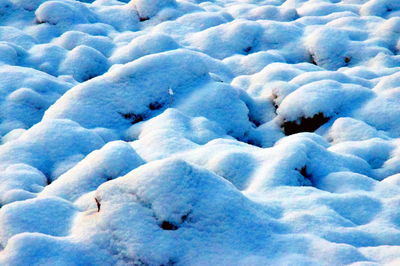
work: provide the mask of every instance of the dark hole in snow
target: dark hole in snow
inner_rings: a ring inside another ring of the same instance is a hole
[[[124,113],[120,113],[125,119],[129,120],[131,124],[134,124],[140,122],[144,120],[144,116],[140,114],[128,113],[122,114]]]
[[[35,22],[37,24],[43,24],[46,22],[44,21],[38,20],[36,17]]]
[[[253,146],[259,147],[263,148],[262,147],[261,143],[260,143],[255,139],[250,138],[246,133],[244,136],[240,137],[235,137],[235,139],[241,142],[243,142]]]
[[[163,221],[160,226],[163,230],[177,230],[178,228],[179,227],[167,221]]]
[[[141,22],[146,21],[150,19],[149,17],[139,17],[139,21]]]
[[[186,222],[189,218],[189,216],[191,213],[191,211],[190,211],[186,214],[181,216],[181,223],[182,223]]]
[[[317,65],[317,63],[315,59],[315,56],[312,54],[310,54],[310,63],[316,65]]]
[[[46,179],[46,183],[48,183],[45,185],[50,185],[52,183],[52,179],[50,178],[49,174],[45,173],[43,173]]]
[[[143,266],[149,266],[149,264],[140,259],[135,259],[134,261],[130,261],[130,264],[127,265]]]
[[[344,62],[347,64],[351,61],[351,57],[347,56],[344,58]]]
[[[176,262],[173,260],[171,259],[170,258],[166,264],[162,264],[159,266],[169,266],[176,265]]]
[[[82,78],[82,82],[84,82],[96,77],[98,76],[96,75],[89,75],[86,77]]]
[[[158,110],[162,108],[163,106],[164,105],[158,102],[153,102],[155,103],[150,103],[148,107],[149,107],[150,110]]]
[[[387,8],[387,12],[391,12],[393,10],[391,8]]]
[[[251,145],[256,146],[261,148],[263,146],[255,140],[251,139],[248,139],[246,143],[250,144]]]
[[[46,23],[50,25],[57,25],[57,23],[53,23],[45,20],[40,20],[36,18],[35,21],[37,24],[42,24]]]
[[[249,53],[252,49],[252,47],[250,46],[243,49],[243,50],[245,53]]]
[[[276,108],[277,110],[279,106],[277,102],[278,96],[277,94],[273,93],[272,93],[271,97],[272,103],[275,109],[275,114],[276,112]]]
[[[307,171],[307,167],[305,166],[303,166],[300,170],[296,168],[296,172],[297,170],[303,177],[304,178],[302,186],[314,186],[313,179],[312,175]]]
[[[188,214],[181,216],[181,221],[184,222],[187,220],[188,216]]]
[[[254,124],[255,127],[259,127],[261,124],[259,121],[249,116],[249,118],[248,118],[250,122]]]
[[[318,128],[324,124],[329,121],[330,117],[325,117],[323,113],[320,112],[312,117],[310,118],[301,117],[299,124],[297,121],[286,121],[282,124],[282,128],[285,134],[286,135],[290,135],[302,132],[313,132],[318,129]]]
[[[299,172],[300,172],[300,173],[303,177],[307,178],[311,177],[307,174],[307,170],[305,165],[304,167],[301,168]]]

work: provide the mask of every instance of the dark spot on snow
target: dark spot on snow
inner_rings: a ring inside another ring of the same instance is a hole
[[[235,137],[235,139],[241,142],[243,142],[253,146],[262,147],[261,143],[260,143],[255,139],[250,138],[247,133],[244,136],[240,137]]]
[[[311,182],[312,178],[312,175],[307,172],[307,166],[303,166],[300,170],[300,174],[306,179],[310,180]]]
[[[249,139],[245,142],[248,143],[250,145],[256,146],[261,148],[262,146],[260,143],[253,139]]]
[[[89,75],[86,77],[82,78],[81,82],[84,82],[96,77],[98,76],[96,75]]]
[[[149,107],[150,110],[158,110],[162,108],[163,106],[163,104],[158,102],[152,102],[154,103],[150,103],[148,107]]]
[[[345,58],[344,56],[344,61],[347,65],[351,60],[351,57],[350,56],[346,56]]]
[[[142,22],[146,21],[150,19],[149,17],[139,17],[139,21]]]
[[[313,185],[313,181],[312,176],[307,170],[307,167],[305,166],[300,169],[301,170],[295,169],[298,170],[300,174],[304,177],[305,181],[306,181],[311,185]]]
[[[310,54],[310,59],[309,59],[311,64],[318,65],[315,59],[315,55],[311,53]]]
[[[97,212],[101,211],[100,210],[101,205],[99,200],[95,197],[95,199],[94,197],[97,207]]]
[[[5,9],[8,9],[12,6],[8,4],[6,4],[3,6],[4,7],[0,9],[0,16],[2,16],[6,14],[7,10]]]
[[[127,265],[142,266],[149,266],[149,264],[145,262],[141,259],[136,258],[132,261],[126,261]]]
[[[135,124],[144,120],[144,116],[140,114],[128,113],[120,113],[123,117],[124,119],[129,120],[131,124]]]
[[[179,227],[167,221],[163,221],[160,226],[163,230],[177,230],[178,228]]]
[[[51,179],[49,174],[47,173],[42,172],[46,179],[46,185],[50,185],[52,183],[52,179]]]
[[[184,214],[186,215],[181,216],[181,221],[182,223],[186,221],[188,218],[189,214]]]
[[[187,221],[188,221],[189,217],[189,215],[190,215],[192,211],[189,211],[189,212],[181,216],[181,223],[183,223]]]
[[[276,93],[272,93],[271,96],[272,103],[274,108],[275,108],[275,112],[277,108],[278,109],[279,106],[277,102],[278,96]]]
[[[251,123],[256,127],[259,127],[261,124],[261,122],[260,122],[254,118],[250,116],[248,118]]]
[[[242,50],[246,53],[250,53],[252,49],[252,47],[250,46],[245,48]]]
[[[43,24],[46,22],[42,21],[41,21],[36,18],[35,21],[36,24]]]
[[[227,135],[232,135],[234,131],[230,129],[228,130],[227,131]]]
[[[177,262],[175,260],[171,259],[170,258],[166,264],[162,264],[159,266],[171,266],[176,265]]]
[[[48,21],[42,20],[40,20],[36,18],[35,21],[37,24],[42,24],[46,23],[50,25],[57,25],[57,23],[53,23]]]
[[[318,129],[318,128],[324,124],[329,121],[330,117],[325,117],[323,113],[320,112],[312,117],[301,117],[300,122],[296,121],[286,121],[282,124],[282,128],[286,136],[302,132],[313,132]]]
[[[391,12],[393,10],[391,8],[387,8],[387,12]]]

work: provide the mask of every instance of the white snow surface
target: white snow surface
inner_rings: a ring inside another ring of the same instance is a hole
[[[0,0],[0,266],[145,265],[153,266],[192,265],[254,266],[262,265],[348,265],[357,266],[400,265],[400,1],[395,0],[15,0]]]

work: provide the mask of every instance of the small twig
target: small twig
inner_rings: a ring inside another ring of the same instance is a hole
[[[169,97],[168,101],[168,105],[172,105],[172,104],[174,100],[174,95],[175,93],[171,87],[168,87],[168,93]]]
[[[101,211],[100,210],[101,205],[99,200],[95,197],[95,199],[94,197],[97,207],[97,212]]]

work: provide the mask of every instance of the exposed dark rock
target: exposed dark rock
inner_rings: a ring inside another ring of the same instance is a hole
[[[155,103],[150,103],[148,107],[149,107],[150,110],[158,110],[162,108],[163,106],[163,104],[158,102],[153,102]]]
[[[150,19],[149,17],[139,17],[139,21],[141,22],[146,21]]]
[[[177,230],[179,227],[167,221],[163,221],[160,226],[163,230]]]
[[[97,206],[97,212],[101,211],[100,210],[101,205],[99,200],[96,198],[94,198]]]
[[[312,175],[308,172],[307,167],[308,166],[304,166],[299,170],[300,169],[295,169],[304,177],[305,183],[305,185],[309,185],[314,186],[313,179]]]
[[[250,46],[245,48],[242,50],[246,53],[250,53],[252,49],[252,47]]]
[[[320,112],[312,117],[303,117],[298,121],[286,121],[282,124],[282,128],[284,132],[285,135],[290,135],[302,132],[313,132],[318,129],[318,128],[324,124],[329,121],[330,117],[328,117],[324,116],[324,114]]]
[[[140,114],[128,113],[120,113],[123,117],[124,118],[130,121],[131,124],[135,124],[144,120],[144,116]]]

